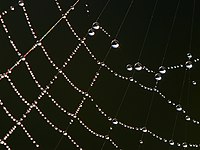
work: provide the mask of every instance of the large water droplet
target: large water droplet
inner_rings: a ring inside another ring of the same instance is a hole
[[[115,39],[111,41],[111,44],[112,48],[119,48],[119,41]]]
[[[173,140],[169,140],[169,144],[173,146],[175,144]]]
[[[156,73],[155,76],[155,80],[159,81],[163,78],[162,77],[160,73]]]
[[[24,1],[23,0],[19,0],[18,2],[19,6],[24,6]]]
[[[93,29],[97,30],[101,27],[100,26],[98,22],[94,22],[92,26]]]
[[[182,111],[182,108],[180,104],[179,104],[177,105],[176,106],[176,110],[178,111]]]
[[[191,53],[187,53],[188,60],[189,59],[193,58],[192,57],[192,54]]]
[[[166,68],[164,66],[160,66],[159,69],[159,73],[164,74],[166,73]]]
[[[191,69],[193,66],[191,61],[187,61],[186,64],[185,62],[186,68]]]
[[[93,28],[92,28],[88,30],[88,35],[93,36],[95,35],[95,32]]]
[[[114,125],[118,124],[118,120],[115,118],[113,118],[112,122]]]
[[[137,64],[136,62],[134,66],[135,70],[139,71],[143,69],[143,67],[141,63],[139,62],[137,62]]]
[[[133,66],[130,64],[129,63],[126,67],[126,68],[128,71],[132,71],[133,70]]]

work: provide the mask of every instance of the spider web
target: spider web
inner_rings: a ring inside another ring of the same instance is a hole
[[[199,59],[194,57],[199,55],[198,50],[198,22],[194,22],[198,4],[195,0],[191,2],[181,1],[162,3],[158,0],[149,2],[130,1],[126,2],[98,1],[76,1],[70,2],[53,0],[49,2],[29,1],[20,1],[14,4],[10,2],[1,2],[7,5],[1,12],[1,43],[2,47],[1,60],[1,102],[1,122],[0,139],[1,149],[113,149],[154,149],[160,147],[167,149],[198,148],[199,117],[198,112],[198,93]],[[164,17],[168,19],[160,21],[164,25],[160,25],[155,21]],[[183,9],[190,7],[186,16]],[[179,23],[183,23],[186,25],[179,28]],[[163,65],[165,69],[158,70]],[[166,12],[169,7],[173,10]],[[146,21],[141,23],[142,19]],[[184,16],[183,20],[179,19]]]

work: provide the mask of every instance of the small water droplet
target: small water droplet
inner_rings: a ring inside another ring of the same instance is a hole
[[[144,143],[143,140],[139,140],[139,143],[142,144]]]
[[[136,62],[134,66],[135,70],[139,71],[143,69],[143,67],[141,63],[139,62],[137,62],[137,64]]]
[[[93,36],[95,35],[94,29],[92,28],[88,30],[88,35]]]
[[[182,108],[180,104],[179,104],[177,105],[176,106],[176,110],[178,111],[182,111]]]
[[[188,146],[186,142],[183,142],[182,145],[184,148],[187,148]]]
[[[192,120],[191,119],[188,115],[184,117],[186,118],[185,119],[188,121]]]
[[[159,69],[159,73],[164,74],[166,73],[166,68],[164,66],[160,66]]]
[[[112,48],[119,48],[119,41],[115,39],[111,41],[111,44]]]
[[[197,85],[197,82],[196,81],[192,81],[193,86],[194,85]]]
[[[146,127],[143,127],[141,128],[142,132],[146,133],[148,131]]]
[[[116,125],[118,124],[118,121],[115,117],[112,121],[113,124]]]
[[[188,60],[189,59],[193,58],[192,57],[192,54],[191,53],[187,53]]]
[[[100,26],[98,22],[94,22],[92,26],[93,29],[97,30],[101,27]]]
[[[10,10],[14,11],[13,10],[15,9],[14,6],[10,6]]]
[[[130,64],[129,63],[126,67],[126,68],[128,71],[132,71],[133,70],[133,66]]]
[[[129,79],[132,83],[134,81],[133,77],[130,77]]]
[[[40,40],[39,39],[36,43],[37,46],[41,46],[42,44]]]
[[[24,6],[24,1],[23,0],[19,0],[18,2],[19,6]]]
[[[155,80],[159,81],[163,78],[162,77],[160,73],[156,73],[155,76]]]
[[[186,64],[185,62],[186,68],[191,69],[193,66],[191,61],[187,61]]]
[[[175,144],[173,140],[169,140],[169,144],[172,145],[174,145]]]
[[[107,135],[105,135],[105,139],[107,139],[108,141],[109,137],[108,135]]]

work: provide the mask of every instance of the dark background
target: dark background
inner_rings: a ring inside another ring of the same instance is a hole
[[[172,132],[177,112],[174,107],[168,105],[166,101],[168,99],[180,104],[185,108],[189,114],[195,118],[200,118],[199,102],[200,92],[199,79],[200,71],[200,67],[199,63],[194,63],[192,69],[188,70],[184,68],[167,71],[163,78],[159,83],[158,87],[167,99],[164,99],[155,93],[147,124],[147,128],[161,136],[171,140]],[[130,63],[133,64],[138,61],[139,55],[147,30],[155,2],[155,0],[135,0],[135,1],[117,37],[120,42],[120,48],[111,50],[105,62],[111,68],[117,72],[126,76],[131,76],[133,73],[126,70],[126,65]],[[193,28],[191,41],[191,32],[193,6],[193,0],[181,0],[177,15],[163,66],[172,66],[178,64],[184,64],[187,60],[187,53],[191,52],[194,58],[200,57],[199,49],[200,45],[199,38],[200,40],[200,1],[196,0]],[[139,61],[144,64],[149,68],[156,70],[160,67],[178,0],[158,0],[158,4],[149,31],[142,54]],[[110,43],[115,36],[130,4],[131,0],[111,0],[98,22],[107,32],[111,34],[110,38],[105,35],[100,30],[96,32],[95,36],[87,38],[86,42],[97,58],[102,61],[109,49]],[[115,77],[103,67],[95,85],[90,91],[95,103],[99,105],[109,116],[115,117],[117,111],[129,82]],[[145,90],[135,84],[131,84],[129,88],[118,115],[118,120],[130,125],[141,127],[145,125],[146,120],[153,93]],[[17,1],[11,0],[0,0],[0,11],[9,10],[10,5],[16,5],[15,11],[10,11],[4,18],[6,24],[12,37],[20,52],[25,54],[36,41],[32,37],[21,8],[17,5]],[[73,35],[63,19],[43,41],[43,43],[49,55],[55,62],[60,67],[78,43],[77,39]],[[61,16],[53,0],[26,0],[25,5],[27,10],[32,24],[38,37],[42,37],[49,29]],[[80,50],[74,57],[68,66],[63,70],[76,86],[86,91],[95,73],[99,67],[92,59],[83,46]],[[89,0],[87,1],[81,1],[69,15],[68,18],[78,35],[82,37],[86,34],[88,30],[96,20],[107,1],[105,0]],[[34,109],[23,123],[34,139],[40,144],[40,150],[54,150],[62,135],[57,132],[48,125],[35,109]],[[70,112],[74,113],[83,95],[74,90],[60,74],[57,80],[49,92],[58,102],[62,106]],[[26,59],[29,63],[36,77],[42,86],[45,86],[56,73],[56,70],[50,64],[40,48],[36,48]],[[29,102],[33,102],[37,97],[40,91],[36,86],[27,70],[26,65],[22,62],[12,73],[10,77],[20,92]],[[92,129],[97,132],[104,135],[108,134],[109,128],[112,124],[96,110],[95,104],[87,100],[84,104],[78,116]],[[11,113],[17,118],[21,117],[27,108],[20,100],[11,87],[7,79],[0,80],[0,98]],[[76,121],[69,128],[68,132],[78,144],[87,150],[101,149],[104,140],[91,134]],[[180,142],[186,141],[197,144],[200,140],[200,127],[189,122],[186,122],[182,114],[178,114],[173,140]],[[126,129],[116,124],[111,132],[110,136],[122,149],[127,150],[138,149],[140,140],[142,133],[135,131]],[[0,73],[6,72],[19,58],[10,44],[2,26],[0,26]],[[47,96],[44,96],[38,105],[39,107],[53,123],[63,130],[67,128],[70,118],[64,114],[49,100]],[[19,126],[14,133],[10,136],[6,142],[10,145],[13,150],[32,149],[36,149]],[[175,150],[184,149],[179,147],[169,147],[168,143],[164,143],[154,138],[148,134],[144,134],[143,141],[145,142],[140,146],[140,150],[167,149]],[[0,107],[0,138],[3,138],[10,128],[15,124],[5,113]],[[134,73],[134,78],[147,86],[153,87],[155,84],[154,74],[150,74],[144,71]],[[72,150],[77,148],[65,137],[64,137],[57,148],[59,150]],[[75,1],[71,0],[59,0],[60,4],[64,11],[69,9]],[[107,150],[116,149],[107,141],[103,149]],[[198,85],[193,85],[191,81],[196,81]],[[89,14],[85,11],[89,9]],[[5,149],[1,145],[0,149]],[[88,7],[84,6],[87,2]]]

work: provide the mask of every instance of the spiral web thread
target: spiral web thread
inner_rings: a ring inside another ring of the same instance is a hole
[[[15,149],[5,141],[15,132],[16,128],[21,128],[36,148],[40,148],[40,142],[35,140],[23,123],[34,108],[39,113],[49,126],[53,128],[56,131],[60,133],[61,137],[54,149],[58,149],[60,143],[64,137],[67,137],[72,144],[79,149],[84,149],[68,132],[68,130],[75,120],[79,122],[89,133],[104,140],[101,149],[104,149],[105,142],[110,142],[115,149],[124,149],[114,141],[110,135],[113,127],[118,125],[130,130],[135,130],[143,133],[140,144],[144,143],[142,142],[143,134],[148,134],[157,139],[172,146],[176,146],[185,148],[188,147],[199,148],[199,143],[192,143],[185,141],[175,141],[172,135],[172,139],[168,139],[158,134],[153,132],[145,126],[141,127],[132,126],[118,120],[117,117],[119,110],[117,111],[116,115],[112,117],[103,110],[95,101],[95,100],[90,93],[90,91],[94,86],[100,74],[102,67],[112,74],[117,78],[124,80],[128,82],[128,88],[131,84],[135,84],[143,89],[159,95],[170,105],[175,108],[178,113],[182,113],[185,117],[185,120],[197,125],[199,125],[200,121],[192,117],[180,104],[168,99],[157,87],[158,86],[150,87],[146,86],[134,79],[134,72],[132,76],[126,76],[116,72],[105,63],[111,49],[119,48],[120,43],[116,39],[129,12],[135,1],[131,1],[124,18],[114,39],[111,40],[111,47],[109,48],[107,53],[102,61],[97,58],[90,49],[87,44],[87,40],[88,36],[93,36],[98,29],[105,34],[109,38],[113,37],[98,23],[99,18],[105,10],[110,1],[107,1],[99,16],[84,37],[80,37],[71,24],[68,19],[68,17],[76,8],[80,1],[78,0],[64,13],[58,0],[55,0],[55,5],[62,15],[58,21],[39,39],[33,27],[26,8],[26,3],[20,0],[16,6],[11,6],[9,10],[3,11],[0,16],[2,26],[10,42],[10,44],[13,48],[18,56],[18,60],[5,72],[1,72],[0,80],[7,80],[22,102],[28,107],[25,112],[21,116],[21,118],[15,118],[14,116],[4,104],[5,99],[0,99],[1,108],[15,124],[7,133],[4,137],[0,139],[0,144],[4,146],[7,149]],[[43,43],[43,41],[63,19],[66,23],[66,25],[77,40],[79,42],[75,48],[63,63],[62,67],[58,67],[48,53]],[[89,88],[85,90],[83,90],[76,86],[64,72],[63,69],[66,68],[82,46],[83,46],[90,56],[99,67],[92,79]],[[9,29],[4,19],[11,11],[15,11],[15,7],[20,7],[23,11],[27,24],[35,41],[32,47],[23,55],[18,49],[10,34]],[[74,112],[69,112],[56,101],[50,93],[49,90],[51,87],[59,77],[61,74],[69,84],[72,87],[83,96],[80,103]],[[57,72],[44,88],[37,79],[33,72],[29,63],[26,58],[38,47],[40,47],[51,65],[54,67]],[[34,81],[36,86],[40,89],[40,93],[37,98],[31,103],[26,100],[17,88],[10,77],[13,71],[19,67],[21,63],[24,63],[30,75]],[[104,116],[112,125],[108,131],[108,133],[104,135],[95,131],[86,124],[78,115],[81,109],[84,109],[84,104],[87,100],[91,101],[102,116]],[[44,95],[47,95],[48,97],[57,108],[71,118],[71,120],[65,129],[61,129],[48,119],[48,115],[45,115],[38,105]],[[192,59],[189,52],[187,62],[184,64],[180,64],[166,67],[158,73],[154,70],[148,68],[140,63],[135,63],[135,70],[143,70],[150,74],[155,74],[157,82],[162,78],[163,71],[167,71],[182,68],[186,68],[186,70],[190,70],[192,66],[199,62],[199,58]],[[129,65],[129,70],[133,70],[133,66]],[[126,95],[127,91],[126,89],[124,96]],[[85,6],[88,7],[87,1]],[[89,9],[87,9],[87,13],[89,13]],[[122,108],[120,104],[119,109]],[[148,28],[149,31],[150,24]],[[141,54],[139,58],[140,61]],[[152,99],[154,99],[153,95]],[[122,101],[123,103],[124,97]]]

